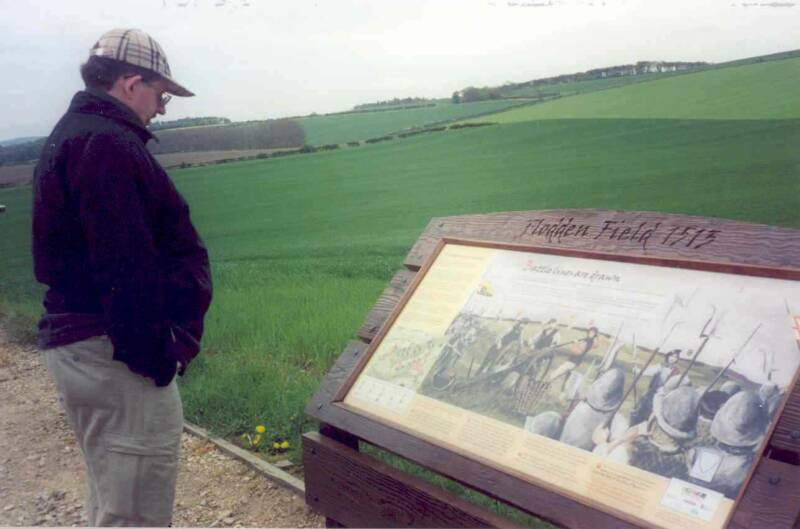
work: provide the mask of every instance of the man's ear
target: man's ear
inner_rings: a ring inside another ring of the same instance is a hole
[[[121,87],[123,94],[127,97],[132,97],[133,93],[133,89],[136,84],[142,80],[142,75],[132,75],[134,76],[125,77],[121,79]]]

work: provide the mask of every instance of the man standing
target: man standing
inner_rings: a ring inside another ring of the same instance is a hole
[[[504,384],[513,387],[514,399],[514,409],[519,413],[525,415],[534,407],[543,389],[543,377],[549,367],[555,353],[550,349],[558,345],[561,339],[556,320],[552,317],[538,333],[525,343],[529,351],[529,359],[509,374]]]
[[[650,366],[641,374],[644,376],[650,376],[651,378],[648,388],[645,394],[639,399],[631,413],[629,422],[632,426],[647,421],[652,413],[654,398],[661,387],[665,385],[668,379],[679,374],[678,363],[680,356],[681,349],[673,349],[665,355],[664,359],[661,365],[656,365]],[[634,377],[638,374],[639,368],[634,365]]]
[[[517,352],[521,351],[523,346],[523,339],[522,337],[524,320],[517,320],[506,333],[499,337],[488,351],[475,375],[493,372],[496,366],[502,364],[511,349],[515,347]]]
[[[633,426],[622,436],[599,449],[597,453],[606,454],[609,459],[655,473],[667,478],[688,479],[689,464],[686,452],[688,444],[696,439],[699,399],[696,391],[689,386],[681,385],[673,389],[665,387],[663,391],[657,393],[653,400],[652,413],[648,419]]]
[[[148,35],[139,30],[111,30],[98,40],[80,71],[87,88],[77,94],[47,140],[34,174],[33,237],[34,272],[38,281],[48,286],[43,301],[45,312],[39,324],[39,345],[86,460],[89,490],[87,513],[89,526],[165,526],[171,523],[183,413],[174,377],[198,354],[204,316],[211,300],[211,281],[207,252],[190,220],[188,207],[165,172],[144,146],[153,136],[145,127],[156,114],[163,114],[171,94],[191,97],[192,93],[173,80],[163,49]]]

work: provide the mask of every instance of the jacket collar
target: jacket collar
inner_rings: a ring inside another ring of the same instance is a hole
[[[69,108],[70,112],[99,115],[122,123],[132,129],[141,139],[145,143],[151,139],[158,140],[143,124],[139,117],[127,106],[102,90],[90,88],[75,94]]]

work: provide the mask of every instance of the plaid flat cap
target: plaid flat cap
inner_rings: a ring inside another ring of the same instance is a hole
[[[92,48],[90,54],[95,56],[108,58],[134,65],[157,73],[168,83],[167,91],[178,96],[195,96],[193,93],[178,83],[172,78],[170,68],[165,54],[162,48],[155,40],[142,30],[134,29],[114,29],[102,35]]]

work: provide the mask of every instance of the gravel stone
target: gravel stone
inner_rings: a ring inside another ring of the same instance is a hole
[[[0,327],[0,365],[3,370],[0,379],[0,418],[0,454],[3,454],[0,487],[0,526],[56,526],[71,527],[86,526],[87,520],[83,508],[86,496],[85,467],[79,450],[59,404],[54,386],[36,348],[11,342]],[[309,509],[301,498],[254,472],[247,466],[221,452],[211,442],[183,433],[173,527],[324,527],[324,519]]]

